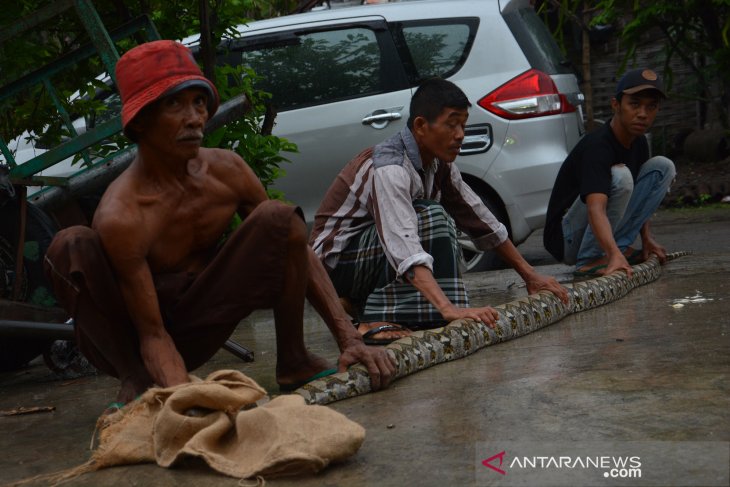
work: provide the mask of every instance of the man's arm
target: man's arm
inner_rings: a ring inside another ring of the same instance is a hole
[[[474,308],[458,308],[450,301],[434,278],[431,269],[433,257],[424,251],[418,233],[418,218],[412,202],[413,196],[410,192],[411,186],[408,170],[401,166],[392,165],[376,169],[373,176],[372,214],[384,252],[390,264],[396,269],[396,273],[405,277],[440,313],[445,320],[450,321],[462,318],[470,318],[495,327],[498,315],[492,307]]]
[[[338,370],[343,373],[348,366],[360,362],[364,364],[368,370],[373,390],[377,390],[388,385],[395,371],[393,360],[384,349],[365,346],[361,335],[355,328],[341,304],[327,272],[310,247],[308,251],[309,269],[307,292],[307,298],[323,319],[333,335],[341,352],[338,364]],[[236,156],[239,168],[242,199],[239,205],[239,215],[243,218],[268,198],[262,184],[247,164]]]
[[[375,347],[369,347],[364,344],[362,336],[353,325],[349,317],[343,308],[332,283],[323,265],[310,247],[309,252],[309,277],[307,291],[307,298],[323,319],[333,335],[341,352],[338,363],[338,372],[344,372],[349,366],[359,362],[365,365],[369,373],[373,390],[387,387],[395,372],[394,358],[381,348]]]
[[[430,269],[421,265],[416,265],[411,267],[405,276],[413,286],[421,292],[424,296],[440,313],[444,319],[450,322],[457,319],[464,319],[468,318],[486,323],[490,327],[495,328],[498,317],[498,313],[493,307],[467,308],[460,308],[453,304],[443,292],[434,277]]]
[[[478,236],[473,242],[482,250],[494,249],[506,263],[510,265],[525,281],[528,293],[532,294],[545,290],[553,293],[563,302],[567,304],[568,300],[567,290],[557,282],[554,278],[537,273],[524,259],[507,236],[507,231],[503,224],[499,222],[482,200],[463,180],[457,165],[451,164],[448,178],[444,187],[444,198],[449,210],[459,227],[470,235]]]
[[[495,248],[495,250],[505,262],[517,272],[525,282],[528,294],[534,294],[543,291],[548,291],[552,293],[566,305],[568,302],[568,292],[555,278],[538,273],[524,258],[509,239],[504,242]]]
[[[619,248],[614,238],[611,226],[606,213],[606,209],[608,200],[608,196],[603,193],[590,193],[585,198],[589,223],[597,242],[608,258],[608,262],[605,274],[606,275],[619,271],[625,271],[630,278],[634,271]]]
[[[666,249],[654,239],[650,230],[650,225],[648,219],[641,228],[640,232],[642,243],[642,260],[647,260],[652,254],[656,255],[660,263],[663,264],[666,262]]]
[[[238,213],[242,220],[255,209],[260,204],[268,199],[265,189],[254,172],[246,162],[239,156],[235,153],[230,151],[223,152],[233,167],[233,169],[230,174],[230,182],[236,184],[236,191],[239,196]]]
[[[114,269],[123,299],[138,335],[141,357],[146,370],[157,385],[167,387],[187,382],[188,376],[184,362],[173,341],[164,326],[151,272],[146,259],[146,252],[142,243],[144,238],[139,231],[139,226],[117,219],[110,221],[105,221],[95,226],[105,251],[109,258]]]

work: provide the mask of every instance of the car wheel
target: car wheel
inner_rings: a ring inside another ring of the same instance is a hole
[[[477,272],[504,268],[506,265],[496,252],[483,252],[476,247],[470,237],[458,230],[458,238],[462,251],[462,266],[463,272]],[[500,206],[482,192],[472,186],[473,189],[499,221],[503,223],[509,228],[508,222],[505,213]]]

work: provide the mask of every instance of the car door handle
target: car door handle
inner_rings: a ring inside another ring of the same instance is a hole
[[[465,136],[461,147],[460,154],[464,155],[477,153],[482,152],[488,148],[491,143],[491,138],[487,135],[476,135],[474,136]]]
[[[362,119],[362,124],[367,125],[371,125],[400,119],[403,116],[398,112],[384,112],[386,113],[381,113],[369,115]]]
[[[466,128],[465,133],[460,152],[460,155],[466,155],[482,153],[487,151],[492,146],[492,134],[491,125],[487,124],[478,124]]]

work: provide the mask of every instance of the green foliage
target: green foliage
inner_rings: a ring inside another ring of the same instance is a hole
[[[270,135],[261,135],[261,128],[271,95],[253,87],[260,78],[252,69],[242,65],[233,67],[228,65],[216,68],[217,85],[223,102],[242,93],[246,95],[250,108],[243,117],[232,122],[207,135],[203,145],[230,149],[238,153],[252,168],[268,191],[270,197],[282,199],[283,195],[277,191],[268,188],[274,180],[284,174],[284,170],[279,167],[280,163],[289,161],[280,152],[296,152],[296,145],[282,138]]]
[[[39,148],[51,148],[72,135],[67,122],[84,116],[89,126],[97,125],[120,112],[119,100],[116,95],[101,101],[97,95],[107,87],[95,78],[105,71],[99,58],[93,56],[86,61],[69,65],[50,79],[59,103],[68,114],[66,121],[60,114],[46,86],[35,84],[0,103],[0,135],[6,142],[28,131]],[[258,135],[265,108],[266,95],[253,89],[250,81],[256,77],[252,72],[242,72],[237,76],[221,75],[216,84],[224,100],[243,91],[253,103],[253,110],[242,119],[210,136],[208,143],[233,148],[249,162],[265,184],[269,184],[281,174],[278,164],[286,160],[279,152],[296,150],[293,144],[273,136]],[[0,59],[7,60],[0,70],[0,86],[4,86],[59,58],[89,41],[89,36],[73,8],[30,30],[0,44]],[[199,0],[94,0],[93,5],[107,30],[111,30],[140,15],[149,14],[161,38],[180,39],[200,32]],[[249,19],[257,19],[289,12],[297,5],[297,0],[209,0],[210,20],[214,46],[225,35],[231,33],[235,25],[244,23]],[[51,4],[54,0],[17,0],[12,7],[0,9],[0,27],[12,25],[20,18],[28,16]],[[130,143],[121,135],[88,150],[91,158],[103,157]],[[137,32],[132,38],[122,39],[115,43],[120,54],[149,38]],[[239,80],[228,87],[227,81]],[[75,92],[87,96],[74,96]]]
[[[707,193],[697,193],[692,196],[682,195],[678,195],[665,204],[666,207],[673,208],[681,208],[712,207],[723,207],[727,208],[729,204],[720,202],[718,199]]]
[[[74,11],[70,10],[42,24],[0,44],[0,58],[10,62],[3,62],[0,71],[0,86],[4,86],[59,58],[73,49],[89,41],[88,37]],[[36,84],[21,91],[11,98],[0,101],[0,137],[7,141],[28,130],[38,134],[45,132],[43,143],[52,145],[69,134],[68,128],[63,126],[63,120],[58,114],[51,94],[46,86]],[[70,66],[52,78],[52,85],[61,104],[71,115],[85,113],[91,108],[80,100],[67,101],[75,91],[91,89],[88,81],[101,71],[99,58],[92,58],[85,62]],[[0,8],[0,26],[13,25],[21,17],[27,16],[50,3],[41,0],[29,1],[15,2],[12,8]]]
[[[671,90],[674,76],[671,63],[677,57],[691,68],[696,80],[690,92],[679,95],[712,104],[718,112],[720,121],[725,127],[730,126],[728,110],[730,103],[730,45],[728,33],[730,29],[730,3],[726,0],[598,0],[595,5],[599,13],[593,20],[593,24],[626,22],[620,37],[626,48],[625,65],[635,57],[637,47],[651,35],[661,34],[665,39],[664,66],[659,69],[664,73],[666,86]]]
[[[550,30],[553,37],[557,42],[563,53],[567,52],[571,32],[569,28],[572,24],[576,24],[582,28],[586,27],[578,16],[582,8],[589,9],[591,1],[585,2],[582,0],[543,0],[536,5],[537,14],[541,17],[543,21]]]
[[[539,13],[565,51],[568,27],[576,25],[583,29],[599,26],[613,25],[620,28],[621,51],[625,53],[619,72],[624,71],[630,63],[636,59],[637,49],[648,41],[656,41],[659,36],[664,40],[664,54],[657,57],[655,69],[663,73],[665,85],[672,97],[695,100],[706,107],[712,106],[720,123],[726,128],[730,128],[730,1],[726,0],[538,0],[536,4]],[[684,83],[680,91],[674,88],[674,76],[673,66],[676,59],[691,69],[693,81]],[[588,12],[592,17],[589,25],[584,25],[581,12]],[[700,119],[701,126],[711,121]]]

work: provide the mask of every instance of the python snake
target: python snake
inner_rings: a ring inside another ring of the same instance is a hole
[[[554,323],[569,315],[610,303],[624,296],[634,288],[656,280],[662,271],[657,257],[653,256],[643,263],[633,266],[633,274],[631,278],[622,272],[565,285],[569,294],[569,304],[564,304],[550,292],[543,292],[522,298],[494,307],[500,314],[494,330],[485,324],[469,319],[455,320],[444,327],[414,332],[411,336],[399,339],[385,347],[396,359],[396,370],[392,381],[437,364],[465,357],[484,347],[519,337]],[[331,375],[310,382],[296,390],[310,404],[325,404],[367,393],[371,391],[369,374],[363,364],[356,364],[344,372]],[[672,260],[691,252],[676,252],[667,255],[667,260]]]

